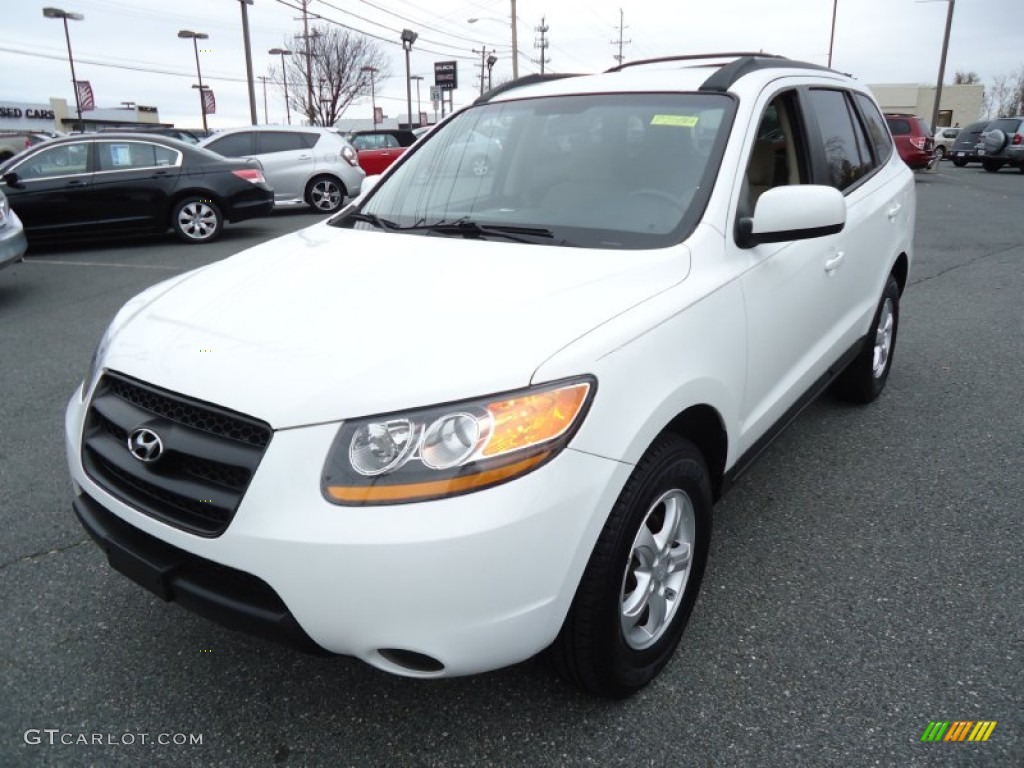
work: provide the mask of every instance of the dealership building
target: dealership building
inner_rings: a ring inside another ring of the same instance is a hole
[[[79,128],[75,105],[62,98],[50,98],[48,103],[31,103],[0,100],[0,132],[16,131],[69,132]],[[167,126],[171,124],[161,123],[157,107],[125,102],[122,107],[111,109],[93,109],[82,112],[82,127],[86,130],[123,127],[129,129],[135,126]]]

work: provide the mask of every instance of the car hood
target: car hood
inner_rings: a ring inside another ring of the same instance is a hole
[[[168,389],[264,419],[277,429],[444,402],[526,386],[537,367],[554,353],[608,319],[686,278],[691,256],[684,246],[653,251],[576,249],[434,236],[426,237],[340,229],[321,224],[266,243],[202,269],[143,303],[112,333],[101,365]]]

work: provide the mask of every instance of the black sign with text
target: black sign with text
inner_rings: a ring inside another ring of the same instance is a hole
[[[457,61],[434,62],[435,86],[444,89],[456,90],[458,86],[457,77]]]

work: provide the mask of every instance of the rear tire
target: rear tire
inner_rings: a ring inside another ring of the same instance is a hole
[[[218,238],[223,230],[224,220],[221,211],[211,198],[195,196],[188,196],[179,201],[174,207],[170,223],[175,233],[180,239],[189,244],[200,244],[210,242]]]
[[[953,158],[953,164],[958,167],[963,167],[967,165],[968,161],[963,158]]]
[[[833,386],[834,393],[840,398],[849,402],[865,404],[877,398],[885,387],[892,364],[899,322],[899,287],[895,278],[890,274],[875,314],[870,331],[859,354],[838,377]]]
[[[1003,164],[1001,161],[987,159],[982,161],[982,164],[985,171],[992,172],[998,172],[1002,168]]]
[[[626,698],[647,685],[669,661],[679,642],[697,598],[709,550],[712,517],[711,482],[703,456],[692,442],[670,433],[659,437],[640,460],[615,504],[596,543],[561,631],[548,652],[560,675],[575,686],[596,695],[611,698]]]
[[[941,161],[945,159],[947,152],[945,146],[941,145],[936,148],[935,153],[937,161]]]
[[[308,184],[305,194],[306,203],[319,212],[330,214],[336,212],[342,207],[346,193],[344,185],[337,179],[331,176],[324,175],[313,178]]]

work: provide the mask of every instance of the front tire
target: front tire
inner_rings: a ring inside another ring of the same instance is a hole
[[[556,670],[570,683],[590,693],[609,698],[626,698],[647,685],[669,661],[678,644],[697,599],[709,549],[712,517],[711,482],[704,458],[692,442],[668,433],[658,438],[637,465],[612,510],[594,548],[564,624],[550,651]]]
[[[171,222],[174,232],[180,239],[189,244],[199,244],[211,242],[221,235],[224,223],[223,216],[218,206],[209,198],[194,196],[190,196],[181,200],[174,206]]]
[[[935,152],[937,161],[941,161],[945,159],[947,152],[946,148],[941,145],[936,148]]]
[[[892,364],[899,321],[899,287],[895,278],[890,274],[873,319],[872,329],[865,341],[861,351],[836,380],[833,389],[837,396],[846,401],[864,404],[871,402],[880,395],[885,386]]]
[[[306,202],[319,212],[330,214],[339,210],[343,204],[346,190],[338,180],[330,176],[320,176],[311,180],[307,186],[306,195]]]

